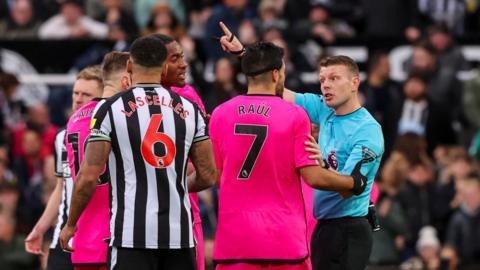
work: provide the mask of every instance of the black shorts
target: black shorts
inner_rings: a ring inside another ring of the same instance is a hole
[[[108,266],[107,268],[111,270],[189,270],[196,270],[196,265],[195,248],[173,249],[136,249],[132,248],[110,247],[109,250]]]
[[[49,249],[49,253],[47,263],[47,270],[73,270],[74,268],[71,261],[71,254],[67,252],[65,252],[59,248],[54,248],[56,249]]]
[[[327,220],[319,220],[312,235],[311,247],[312,251],[312,269],[315,270],[363,270],[367,265],[372,246],[372,234],[371,227],[366,218],[342,218]]]

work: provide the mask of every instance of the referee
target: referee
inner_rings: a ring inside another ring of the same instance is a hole
[[[195,269],[195,246],[193,237],[191,209],[188,192],[206,189],[214,184],[217,176],[212,148],[204,118],[197,105],[164,88],[159,84],[167,53],[165,46],[162,41],[153,36],[146,36],[136,40],[131,46],[130,57],[127,63],[127,71],[130,75],[133,87],[99,103],[95,110],[91,125],[91,132],[86,149],[85,156],[76,180],[69,219],[61,235],[62,248],[72,251],[67,242],[74,234],[76,221],[89,201],[97,184],[97,180],[107,161],[111,180],[111,212],[110,229],[111,233],[109,269],[164,270],[185,270]],[[196,169],[196,178],[189,179],[187,188],[186,170],[187,160],[190,157]]]
[[[321,60],[319,75],[321,86],[322,96],[313,94],[299,94],[286,89],[283,94],[283,98],[304,108],[307,112],[311,121],[320,126],[319,143],[325,166],[344,175],[364,176],[368,178],[366,191],[355,197],[351,194],[319,190],[315,190],[314,199],[314,215],[318,221],[311,239],[312,259],[313,270],[348,269],[365,269],[372,247],[372,228],[368,221],[369,200],[373,182],[379,168],[384,149],[384,142],[381,127],[378,123],[365,108],[361,107],[358,97],[358,89],[360,82],[358,65],[350,58],[346,56],[332,56]],[[243,45],[221,21],[220,26],[223,30],[225,35],[220,38],[220,44],[225,51],[241,56],[244,52]]]
[[[367,219],[371,187],[379,167],[384,148],[384,142],[381,127],[365,108],[361,107],[357,97],[360,80],[358,66],[352,59],[346,56],[332,56],[321,60],[319,76],[323,96],[312,94],[300,94],[285,90],[284,99],[295,103],[306,110],[312,122],[320,126],[319,143],[322,155],[328,167],[344,175],[361,175],[366,176],[368,180],[366,191],[356,197],[349,194],[319,190],[315,190],[314,199],[314,215],[318,221],[313,234],[311,243],[312,253],[312,265],[314,270],[343,269],[362,269],[366,267],[372,246],[372,229]]]

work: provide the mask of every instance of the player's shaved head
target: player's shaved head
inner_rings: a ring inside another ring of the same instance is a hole
[[[166,60],[167,55],[167,51],[164,43],[155,35],[149,35],[144,37],[139,38],[134,41],[130,49],[130,56],[133,60],[134,64],[141,66],[145,68],[161,68]]]
[[[164,45],[167,45],[173,42],[175,42],[175,39],[170,36],[162,34],[154,34],[152,35],[162,41]]]

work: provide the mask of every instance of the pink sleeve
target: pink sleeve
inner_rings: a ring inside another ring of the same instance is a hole
[[[203,113],[206,113],[204,104],[203,103],[201,99],[196,91],[193,87],[189,85],[185,85],[185,89],[189,92],[191,100],[197,104]]]
[[[306,113],[303,109],[298,108],[296,120],[294,121],[295,125],[294,149],[295,167],[298,168],[309,166],[318,165],[318,162],[316,160],[312,160],[307,157],[311,154],[305,150],[305,143],[308,139],[307,135],[311,134],[310,121]]]
[[[218,135],[219,137],[219,133],[217,129],[216,120],[215,114],[212,113],[212,116],[209,123],[209,133],[212,144],[212,148],[213,147],[216,166],[219,170],[223,168],[223,160],[220,153],[221,151],[221,144],[220,146]]]

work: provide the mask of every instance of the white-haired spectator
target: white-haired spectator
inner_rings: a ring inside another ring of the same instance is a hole
[[[401,264],[400,269],[403,270],[418,270],[429,269],[427,270],[440,269],[441,264],[440,251],[441,246],[437,234],[436,230],[431,226],[425,226],[420,230],[419,234],[419,238],[416,244],[416,248],[419,255],[418,257],[414,257]]]

